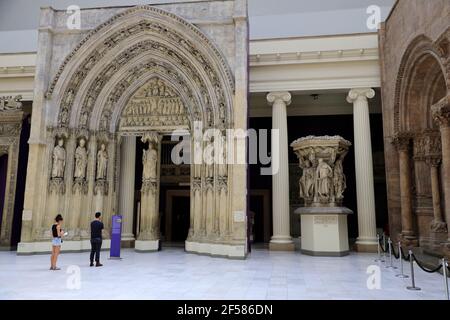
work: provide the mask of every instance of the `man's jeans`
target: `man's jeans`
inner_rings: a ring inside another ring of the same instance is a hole
[[[94,254],[95,256],[95,260],[98,264],[100,261],[100,254],[102,243],[102,239],[100,238],[93,238],[95,239],[91,239],[91,248],[90,261],[93,262],[94,260]]]

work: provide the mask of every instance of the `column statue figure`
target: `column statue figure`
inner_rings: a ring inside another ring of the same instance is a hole
[[[64,172],[66,161],[66,152],[64,148],[64,140],[59,138],[58,143],[54,148],[53,153],[52,159],[53,157],[53,161],[51,177],[54,178],[63,178],[64,176]]]
[[[97,172],[96,179],[99,180],[106,180],[107,174],[107,166],[109,157],[107,151],[106,152],[106,147],[104,143],[102,143],[100,149],[97,154]]]
[[[316,172],[316,195],[319,199],[328,200],[332,197],[332,185],[333,171],[331,167],[321,158],[318,159],[318,164]]]
[[[335,161],[334,172],[333,182],[335,190],[335,195],[337,200],[342,200],[344,197],[344,192],[346,188],[346,178],[343,171],[342,159],[339,159]]]
[[[75,170],[74,177],[75,179],[79,179],[81,180],[86,178],[87,156],[87,151],[85,146],[86,142],[87,141],[83,138],[79,139],[79,144],[75,152]]]
[[[157,169],[158,155],[152,142],[149,143],[149,148],[148,150],[144,150],[143,155],[143,180],[156,180],[157,176]]]

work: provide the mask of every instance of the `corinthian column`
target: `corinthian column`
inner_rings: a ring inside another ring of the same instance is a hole
[[[450,96],[447,96],[432,107],[432,115],[435,122],[439,125],[441,134],[442,156],[442,169],[443,187],[445,203],[445,212],[447,223],[449,223],[450,219]],[[446,246],[449,252],[450,257],[450,228],[448,228],[448,241]]]
[[[351,89],[346,100],[350,103],[353,103],[354,119],[355,162],[357,197],[357,207],[358,227],[359,235],[356,242],[357,251],[375,251],[377,247],[376,232],[375,198],[374,191],[373,162],[372,155],[371,136],[369,110],[368,99],[375,97],[375,90],[368,88],[364,89]]]
[[[289,194],[289,172],[288,149],[287,120],[287,115],[286,108],[291,102],[291,94],[288,92],[272,92],[267,95],[267,100],[273,108],[272,121],[272,129],[278,130],[278,137],[272,132],[272,168],[275,170],[272,172],[273,206],[273,235],[270,242],[270,250],[287,251],[293,251],[295,247],[290,234],[290,217]]]
[[[135,177],[136,144],[136,137],[122,137],[121,147],[120,172],[120,187],[119,212],[122,216],[123,222],[122,224],[123,228],[122,240],[127,241],[134,241],[133,227],[134,205]]]

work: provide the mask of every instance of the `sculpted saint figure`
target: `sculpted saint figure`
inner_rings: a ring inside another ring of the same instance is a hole
[[[338,159],[335,164],[334,171],[334,175],[333,179],[335,191],[336,199],[343,199],[343,194],[346,188],[346,178],[343,172],[342,160]]]
[[[316,192],[319,198],[330,198],[332,191],[332,185],[333,171],[331,167],[325,162],[324,162],[322,158],[318,158],[318,165],[316,171]]]
[[[107,173],[108,155],[105,144],[102,143],[100,149],[97,154],[97,177],[96,175],[97,180],[106,180]]]
[[[221,149],[222,156],[221,163],[219,166],[219,176],[220,176],[224,177],[228,175],[227,170],[227,140],[226,136],[222,136],[221,138],[222,140],[221,145],[222,151]]]
[[[64,140],[59,138],[58,143],[54,148],[53,153],[53,161],[51,177],[54,178],[63,178],[64,176],[64,172],[66,160],[66,152],[63,146],[64,146]]]
[[[85,145],[86,142],[84,138],[79,139],[79,144],[75,152],[75,169],[74,178],[83,179],[86,177],[87,157],[87,151]]]
[[[300,160],[301,162],[301,167],[303,170],[303,174],[299,181],[300,193],[300,197],[304,198],[305,199],[310,199],[313,197],[314,189],[314,180],[315,171],[311,164],[311,160],[305,159],[307,160]]]
[[[69,118],[68,111],[66,108],[64,108],[61,110],[60,119],[61,123],[65,124],[68,123]]]
[[[152,180],[157,178],[157,167],[158,155],[153,144],[154,143],[149,143],[149,148],[148,150],[144,150],[143,155],[143,180]]]

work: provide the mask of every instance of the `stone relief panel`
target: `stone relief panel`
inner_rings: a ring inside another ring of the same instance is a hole
[[[177,93],[162,80],[158,78],[153,78],[133,95],[122,114],[120,121],[120,130],[131,130],[135,129],[165,126],[189,126],[189,121],[185,106]]]

